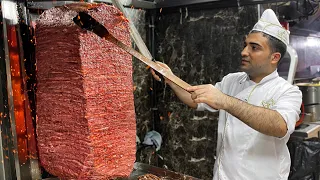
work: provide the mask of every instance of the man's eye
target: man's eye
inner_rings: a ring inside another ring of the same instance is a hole
[[[255,50],[258,48],[256,46],[252,46],[252,49]]]

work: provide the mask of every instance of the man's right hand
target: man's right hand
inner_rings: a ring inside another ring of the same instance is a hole
[[[197,103],[195,103],[191,97],[191,94],[185,90],[168,79],[169,78],[164,77],[165,81],[171,88],[180,100],[184,103],[193,108],[197,108]],[[167,73],[171,73],[173,74],[170,68],[165,64],[160,62],[156,62],[157,64],[167,70]],[[153,69],[151,69],[151,72],[153,76],[157,81],[161,81],[161,78],[157,75]]]
[[[167,70],[167,72],[171,73],[173,74],[171,70],[166,64],[156,61],[157,64]],[[151,73],[153,76],[157,81],[161,81],[161,78],[157,74],[154,69],[151,68]],[[168,78],[164,77],[165,81],[165,83],[169,84],[170,85],[172,84],[172,80],[171,82]]]

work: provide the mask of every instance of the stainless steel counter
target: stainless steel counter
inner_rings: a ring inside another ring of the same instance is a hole
[[[318,121],[316,122],[306,122],[302,123],[298,128],[297,126],[295,130],[292,134],[291,137],[293,138],[298,137],[296,138],[301,138],[308,139],[314,137],[319,137],[320,126],[320,122]]]

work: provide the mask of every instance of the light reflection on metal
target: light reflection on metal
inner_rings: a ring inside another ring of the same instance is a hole
[[[291,45],[288,45],[287,47],[287,51],[290,56],[290,65],[288,75],[287,81],[291,84],[293,84],[293,82],[295,75],[297,67],[298,61],[298,56],[295,50]]]

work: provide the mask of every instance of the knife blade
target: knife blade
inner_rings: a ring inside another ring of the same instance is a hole
[[[99,37],[109,41],[125,51],[138,59],[162,75],[182,88],[186,90],[189,86],[190,88],[192,86],[190,85],[176,76],[171,72],[150,59],[144,56],[140,53],[133,49],[133,48],[126,45],[119,40],[110,33],[105,27],[92,17],[88,14],[85,12],[79,12],[77,16],[73,18],[73,21],[81,28],[92,32],[99,36]]]

